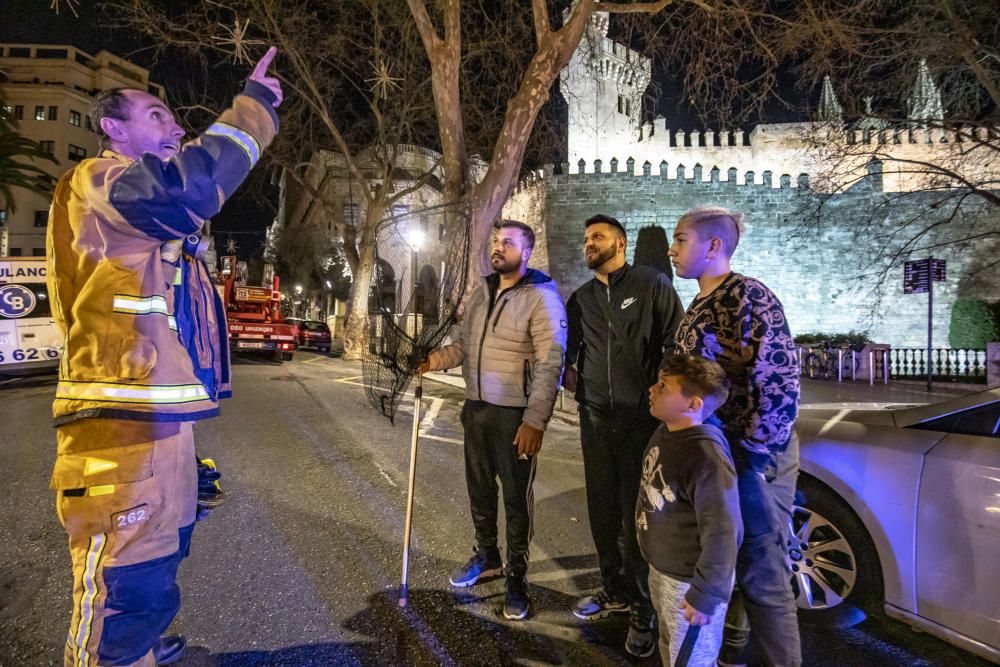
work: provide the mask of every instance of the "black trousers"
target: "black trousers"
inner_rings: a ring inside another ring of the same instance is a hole
[[[659,422],[647,412],[617,410],[612,414],[581,405],[579,412],[589,520],[598,556],[601,576],[606,589],[611,595],[622,596],[631,603],[651,606],[648,584],[648,565],[643,558],[638,545],[635,524],[635,508],[641,480],[643,452]]]
[[[466,400],[461,415],[465,435],[464,448],[467,486],[478,549],[484,553],[498,553],[497,541],[498,535],[498,477],[502,488],[505,516],[508,572],[524,576],[527,570],[529,544],[533,530],[533,494],[532,485],[536,470],[537,456],[520,459],[513,441],[522,422],[524,409],[498,406],[479,401]]]

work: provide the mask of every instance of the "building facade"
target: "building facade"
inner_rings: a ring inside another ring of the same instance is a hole
[[[149,71],[103,50],[93,56],[69,45],[12,44],[2,43],[0,47],[0,85],[7,108],[3,111],[15,122],[18,133],[38,143],[56,159],[57,163],[37,162],[42,167],[57,177],[83,159],[98,154],[98,140],[88,115],[92,97],[100,91],[118,87],[136,88],[165,99],[164,89],[149,80]],[[48,198],[14,187],[16,212],[10,212],[8,203],[0,202],[6,209],[0,212],[0,256],[43,256],[45,252],[45,236],[50,202]]]

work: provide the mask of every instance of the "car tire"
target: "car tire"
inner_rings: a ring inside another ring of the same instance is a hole
[[[788,549],[789,563],[793,572],[792,580],[800,621],[804,623],[844,628],[853,626],[865,619],[866,613],[880,612],[885,601],[880,562],[871,537],[854,511],[829,487],[812,477],[802,474],[799,479],[797,495],[789,530]]]
[[[284,361],[292,361],[293,357],[293,353],[291,352],[282,352],[281,355],[281,360]]]

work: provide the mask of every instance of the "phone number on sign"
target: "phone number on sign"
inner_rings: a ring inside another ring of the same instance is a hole
[[[34,361],[53,360],[58,358],[60,354],[60,350],[56,348],[46,348],[42,349],[30,348],[25,349],[16,349],[12,351],[4,351],[0,350],[0,363],[6,363],[30,361]]]

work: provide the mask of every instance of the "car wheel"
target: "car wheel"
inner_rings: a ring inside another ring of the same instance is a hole
[[[802,622],[849,627],[864,619],[864,612],[880,611],[884,598],[880,564],[873,542],[861,521],[849,506],[831,489],[812,477],[801,475],[798,483],[800,493],[797,497],[789,527],[788,556],[792,572],[792,585]]]
[[[281,360],[284,361],[292,361],[293,357],[293,353],[291,352],[282,352],[281,356]]]

